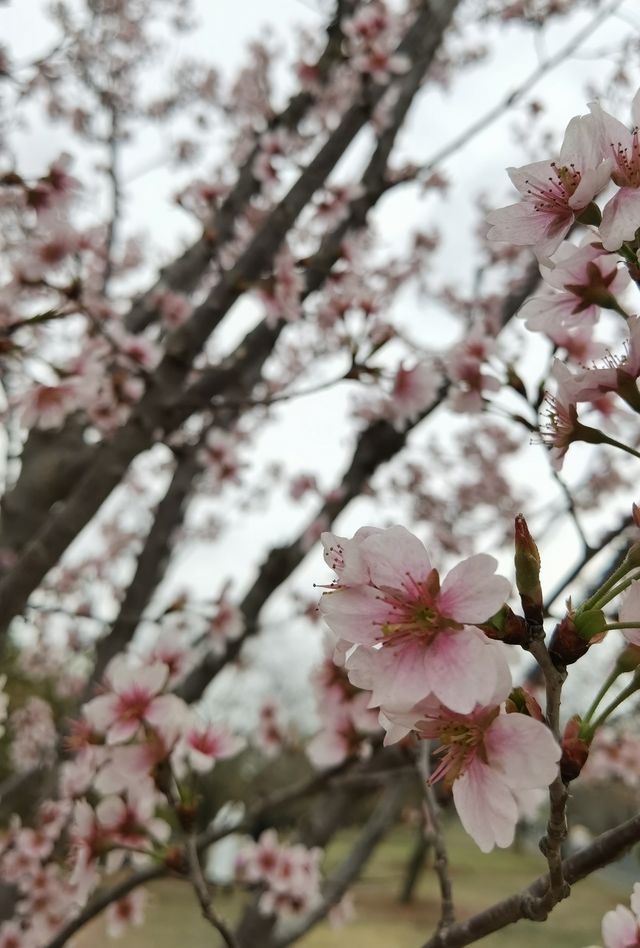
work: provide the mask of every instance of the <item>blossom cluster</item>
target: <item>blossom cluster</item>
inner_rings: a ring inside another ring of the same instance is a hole
[[[321,898],[319,864],[322,852],[319,848],[309,849],[300,844],[290,845],[280,842],[276,830],[265,830],[256,842],[249,843],[239,851],[236,863],[236,879],[245,884],[259,886],[262,890],[259,901],[259,910],[265,914],[277,914],[285,916],[302,915],[317,905]]]
[[[171,667],[159,661],[144,666],[131,656],[119,655],[106,668],[102,693],[84,704],[81,718],[72,725],[68,743],[74,755],[61,766],[57,800],[43,803],[35,829],[24,827],[16,819],[0,847],[0,875],[18,886],[21,897],[17,911],[22,946],[44,944],[84,904],[98,883],[100,873],[113,874],[129,862],[138,865],[164,859],[172,842],[180,843],[180,787],[188,787],[192,776],[209,772],[218,761],[236,756],[245,746],[245,740],[230,733],[226,728],[205,720],[176,695],[169,692]],[[117,931],[125,920],[138,924],[144,904],[139,896],[112,906],[109,927]],[[60,867],[54,849],[61,841],[71,854],[69,872]],[[49,736],[49,753],[55,748]]]
[[[370,692],[369,706],[378,707],[388,744],[414,733],[420,738],[440,740],[440,761],[430,779],[445,778],[453,788],[454,800],[464,826],[483,850],[511,844],[519,814],[530,806],[533,792],[547,787],[556,775],[561,750],[545,723],[516,711],[508,714],[505,704],[511,690],[511,676],[503,644],[489,639],[479,627],[499,611],[510,593],[510,582],[495,573],[496,559],[481,553],[458,564],[442,581],[422,543],[402,526],[385,529],[361,528],[352,539],[324,533],[325,559],[338,578],[322,597],[319,608],[335,638],[336,658],[344,663],[351,683]]]

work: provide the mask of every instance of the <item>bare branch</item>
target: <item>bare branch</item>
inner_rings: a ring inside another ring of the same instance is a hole
[[[530,918],[529,910],[532,903],[539,904],[549,913],[557,902],[551,890],[549,876],[545,875],[535,880],[529,887],[493,905],[469,919],[452,926],[447,933],[437,932],[421,948],[460,948],[473,943],[524,918]],[[562,874],[567,883],[572,885],[619,858],[640,840],[640,816],[636,816],[617,827],[602,834],[592,844],[561,862]],[[539,912],[535,920],[543,920]]]
[[[561,848],[567,834],[566,806],[568,798],[567,787],[559,773],[549,788],[550,808],[546,834],[540,842],[540,847],[547,860],[549,868],[550,893],[554,900],[554,904],[570,894],[568,884],[563,877]],[[556,740],[560,743],[560,708],[562,687],[566,678],[566,668],[557,666],[551,659],[544,640],[544,630],[540,627],[532,629],[532,639],[528,647],[539,666],[544,677],[546,693],[546,716],[547,722]],[[538,908],[546,915],[545,904],[541,902]],[[531,909],[532,918],[536,909],[532,904]]]
[[[189,864],[189,876],[204,918],[218,931],[228,948],[239,948],[238,943],[228,925],[215,909],[212,902],[211,895],[200,864],[197,838],[192,834],[187,841],[187,848]]]
[[[100,445],[94,461],[69,499],[58,506],[26,549],[16,565],[0,582],[0,631],[4,631],[13,617],[21,612],[30,594],[109,495],[135,456],[150,446],[159,431],[169,431],[180,422],[172,410],[179,405],[183,386],[194,358],[210,334],[242,293],[242,288],[251,284],[272,261],[285,235],[313,194],[322,184],[353,139],[368,120],[373,110],[386,91],[386,86],[372,85],[365,99],[349,107],[338,126],[280,203],[269,215],[235,265],[225,272],[202,304],[195,309],[189,321],[174,332],[167,341],[167,352],[156,370],[153,380],[127,423],[115,433],[111,441]],[[419,58],[425,70],[436,52],[458,2],[439,0],[422,7],[398,48],[412,63]]]
[[[455,921],[455,916],[452,885],[449,870],[448,855],[440,818],[440,810],[430,780],[430,768],[429,764],[430,742],[425,740],[418,749],[416,760],[418,775],[420,781],[423,797],[423,807],[425,818],[425,838],[432,844],[435,854],[434,869],[438,878],[441,898],[441,915],[438,925],[438,931],[445,933]]]

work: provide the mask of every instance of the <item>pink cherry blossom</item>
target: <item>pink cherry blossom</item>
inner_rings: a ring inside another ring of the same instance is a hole
[[[435,401],[442,378],[441,373],[432,365],[423,362],[410,369],[400,366],[396,374],[388,405],[388,417],[398,425],[408,421],[414,420]]]
[[[442,757],[431,778],[431,783],[443,779],[452,787],[454,802],[463,826],[484,853],[496,846],[511,846],[520,811],[527,808],[531,792],[546,788],[556,777],[561,750],[548,728],[541,722],[521,713],[506,713],[502,703],[508,696],[511,684],[505,679],[499,684],[488,706],[477,705],[470,714],[462,715],[427,698],[406,715],[390,715],[392,725],[400,726],[398,730],[391,728],[387,743],[400,738],[404,727],[412,727],[422,738],[439,740],[440,746],[435,753]]]
[[[225,727],[209,723],[196,719],[186,730],[174,753],[174,761],[180,774],[185,768],[185,764],[198,773],[207,773],[213,768],[216,761],[230,758],[238,754],[246,745],[246,741],[242,738],[231,734]]]
[[[623,596],[619,611],[619,622],[638,622],[638,629],[628,628],[622,630],[623,634],[627,641],[635,645],[640,645],[640,581],[636,581],[627,589]]]
[[[106,913],[106,924],[108,936],[117,938],[123,934],[128,925],[140,926],[144,923],[147,898],[145,890],[137,889],[109,906]]]
[[[640,146],[638,126],[640,122],[640,92],[637,92],[632,104],[632,115],[633,127],[631,132],[619,121],[601,108],[598,103],[591,103],[589,107],[593,116],[598,142],[603,154],[607,155],[613,166],[611,176],[615,184],[619,185],[619,190],[603,209],[602,219],[599,229],[604,247],[608,250],[617,250],[625,240],[633,240],[640,223]]]
[[[604,253],[596,244],[591,243],[579,248],[565,241],[555,256],[553,267],[541,265],[541,273],[550,290],[543,295],[531,297],[519,311],[519,316],[525,319],[528,330],[547,332],[552,331],[558,326],[573,328],[586,324],[593,325],[599,317],[601,306],[607,306],[627,287],[630,278],[627,271],[618,267],[619,261],[617,255]]]
[[[557,379],[564,398],[574,403],[589,402],[600,409],[603,394],[614,393],[628,403],[636,411],[640,406],[640,396],[638,390],[637,381],[640,376],[640,317],[634,316],[628,318],[626,328],[628,335],[624,345],[624,354],[620,356],[607,353],[601,364],[585,367],[572,371],[556,359],[552,374]]]
[[[509,177],[523,198],[519,203],[491,212],[487,219],[492,226],[488,233],[488,240],[503,241],[520,246],[531,246],[539,257],[548,257],[556,250],[578,216],[607,184],[613,164],[613,159],[603,159],[594,134],[594,121],[592,116],[579,116],[572,119],[567,128],[557,161],[541,161],[517,168],[508,168]]]
[[[475,627],[497,612],[509,594],[510,584],[505,578],[495,575],[496,559],[485,554],[473,556],[454,567],[442,583],[422,543],[402,526],[372,533],[343,550],[344,563],[339,565],[339,584],[321,598],[320,609],[328,625],[338,638],[350,643],[371,646],[367,657],[371,667],[372,702],[384,708],[407,709],[432,693],[457,712],[468,713],[492,694],[505,663],[503,652]],[[351,572],[351,553],[355,554],[355,569]],[[356,582],[345,579],[354,573]]]
[[[156,727],[170,725],[172,716],[176,710],[177,696],[161,694],[169,676],[169,670],[165,664],[159,663],[144,667],[135,666],[126,656],[117,656],[110,664],[105,674],[109,689],[108,693],[97,697],[88,702],[83,709],[84,716],[96,731],[106,734],[107,742],[111,744],[125,742],[136,736],[144,724]]]
[[[40,385],[30,390],[25,396],[21,406],[20,419],[25,428],[30,428],[35,425],[43,429],[51,429],[60,427],[67,415],[78,408],[81,400],[81,390],[77,379],[71,378],[56,385]]]
[[[631,897],[631,910],[620,904],[614,909],[604,915],[602,923],[602,936],[605,948],[638,948],[640,944],[640,883],[635,883]]]

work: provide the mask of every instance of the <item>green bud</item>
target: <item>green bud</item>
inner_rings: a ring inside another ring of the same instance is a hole
[[[582,612],[576,613],[573,618],[575,628],[579,636],[583,639],[587,641],[606,629],[607,621],[602,610],[595,609]]]
[[[521,600],[525,616],[530,621],[542,626],[543,618],[543,596],[539,578],[540,574],[540,556],[537,546],[530,533],[525,519],[522,514],[518,514],[515,519],[515,554],[514,558],[516,578],[516,584]]]

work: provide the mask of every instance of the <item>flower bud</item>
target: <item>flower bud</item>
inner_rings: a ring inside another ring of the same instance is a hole
[[[594,609],[575,613],[573,617],[574,627],[581,638],[587,641],[591,640],[606,629],[607,621],[602,611],[598,609]]]
[[[544,716],[539,703],[531,693],[522,687],[516,687],[511,692],[506,702],[506,713],[519,712],[544,723]]]
[[[165,866],[169,869],[177,873],[184,874],[188,871],[188,863],[184,852],[179,846],[170,846],[165,852],[163,861]]]
[[[507,644],[526,647],[531,637],[525,620],[521,617],[516,615],[506,603],[498,612],[484,623],[478,625],[488,638],[501,641]]]
[[[568,613],[554,629],[549,645],[549,654],[556,665],[562,667],[576,662],[587,652],[590,642],[579,635],[574,623],[574,615]]]
[[[560,773],[564,783],[568,783],[578,777],[588,758],[591,741],[581,734],[581,726],[582,722],[580,716],[575,715],[567,722],[561,743],[562,753],[560,764]]]
[[[539,625],[543,624],[543,597],[540,582],[540,555],[536,544],[531,536],[525,519],[522,514],[518,514],[515,519],[515,562],[516,584],[521,600],[525,617],[529,621]]]

